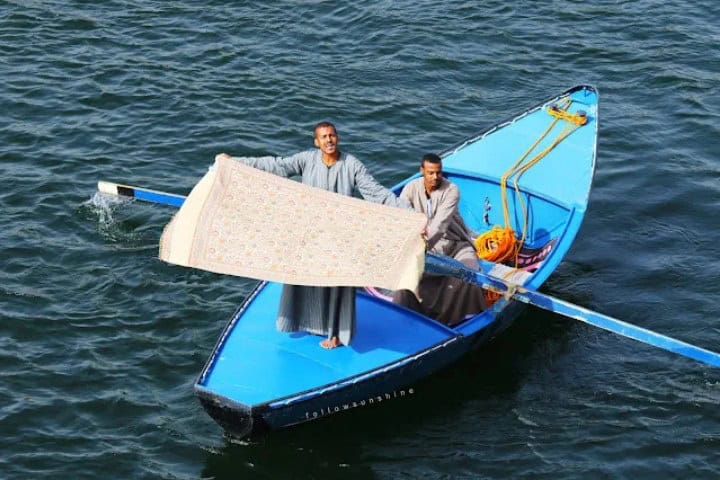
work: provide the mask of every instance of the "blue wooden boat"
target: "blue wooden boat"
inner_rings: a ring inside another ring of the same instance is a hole
[[[194,386],[203,407],[228,433],[239,436],[267,429],[276,429],[386,402],[396,402],[414,393],[413,384],[490,341],[509,326],[524,304],[502,298],[486,311],[470,317],[453,328],[392,303],[372,289],[357,293],[357,332],[350,346],[329,350],[319,349],[317,337],[305,333],[279,333],[274,326],[282,285],[268,282],[260,283],[228,323]],[[545,151],[540,161],[519,177],[518,192],[509,184],[508,209],[513,230],[526,234],[519,260],[519,280],[529,290],[537,290],[561,262],[579,230],[587,205],[595,166],[598,123],[598,92],[592,87],[581,84],[456,145],[442,154],[444,175],[459,186],[462,195],[460,210],[469,227],[480,233],[504,221],[500,186],[503,175],[530,150],[529,157]],[[569,125],[582,116],[586,123],[569,130]],[[552,144],[571,131],[563,140]]]

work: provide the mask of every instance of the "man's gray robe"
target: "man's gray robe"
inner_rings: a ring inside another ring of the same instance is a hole
[[[410,203],[415,210],[428,215],[427,238],[429,251],[451,257],[474,269],[478,269],[478,260],[472,240],[472,233],[463,220],[458,211],[460,192],[456,185],[444,179],[436,190],[432,191],[428,199],[423,178],[419,178],[406,184],[399,197]],[[478,286],[467,284],[457,278],[424,274],[417,290],[422,303],[418,303],[413,293],[408,291],[397,291],[393,300],[449,325],[462,321],[467,314],[477,313],[487,308],[482,289]]]
[[[232,157],[237,161],[268,172],[284,177],[300,176],[302,183],[351,197],[356,189],[365,200],[391,206],[408,208],[407,203],[398,199],[392,192],[378,183],[357,158],[349,154],[341,153],[337,162],[329,167],[323,164],[321,150],[309,150],[287,157]],[[338,336],[342,344],[349,344],[355,331],[355,287],[324,287],[284,285],[280,301],[277,323],[278,330],[287,332],[304,331],[329,337]]]

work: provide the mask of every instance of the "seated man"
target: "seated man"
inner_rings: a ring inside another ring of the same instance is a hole
[[[420,169],[422,177],[405,184],[399,198],[406,200],[416,211],[426,214],[428,218],[426,233],[428,251],[454,258],[470,268],[478,269],[478,262],[470,231],[458,212],[459,188],[442,176],[442,160],[438,155],[430,153],[423,156]],[[467,314],[477,313],[487,308],[482,288],[452,277],[424,274],[418,287],[419,300],[409,289],[396,291],[392,300],[448,325],[453,325],[462,321]]]

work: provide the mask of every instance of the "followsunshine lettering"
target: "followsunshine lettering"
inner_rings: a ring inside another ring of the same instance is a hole
[[[360,400],[344,403],[340,405],[329,406],[321,408],[319,411],[305,412],[305,418],[308,419],[321,417],[358,407],[362,407],[371,405],[395,398],[401,398],[415,393],[414,388],[409,388],[406,390],[395,390],[390,393],[386,393]]]

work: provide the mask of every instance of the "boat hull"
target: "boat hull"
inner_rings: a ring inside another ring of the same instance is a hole
[[[488,310],[471,316],[452,328],[381,298],[358,290],[356,299],[357,329],[351,345],[326,351],[318,347],[318,337],[299,332],[287,335],[274,328],[281,288],[280,284],[261,283],[227,325],[194,387],[205,410],[229,433],[239,437],[307,422],[416,395],[417,382],[487,344],[509,327],[526,305],[502,297]],[[481,233],[502,222],[502,212],[509,208],[511,228],[523,234],[522,264],[513,269],[498,264],[488,274],[503,278],[502,268],[514,271],[512,280],[529,290],[538,289],[559,265],[572,244],[584,217],[595,167],[598,121],[598,94],[592,86],[577,86],[545,101],[458,144],[443,153],[443,172],[461,191],[459,211],[470,228]],[[544,152],[542,162],[524,174],[507,206],[501,197],[501,178],[534,140]],[[571,98],[567,113],[584,115],[588,122],[557,144],[552,141],[567,133],[569,124],[552,120],[549,109]],[[542,131],[552,134],[544,139]]]

